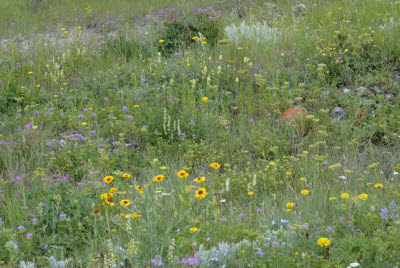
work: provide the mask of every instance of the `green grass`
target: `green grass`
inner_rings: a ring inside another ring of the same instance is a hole
[[[400,114],[398,110],[400,85],[399,68],[400,46],[398,41],[400,6],[397,2],[368,0],[340,1],[304,1],[306,10],[294,15],[295,1],[280,1],[274,5],[259,1],[239,1],[239,7],[234,3],[217,3],[215,9],[222,10],[221,19],[193,15],[192,9],[213,4],[206,1],[143,1],[133,4],[129,1],[76,1],[7,1],[0,12],[1,20],[15,23],[1,30],[5,38],[12,37],[0,55],[0,267],[20,267],[21,262],[34,262],[37,267],[54,265],[55,261],[66,260],[72,267],[155,267],[160,255],[165,267],[186,267],[181,258],[194,258],[198,254],[200,267],[292,267],[346,267],[357,261],[363,267],[393,267],[399,264],[399,171]],[[275,40],[261,42],[242,36],[234,42],[224,27],[242,24],[265,23],[280,33]],[[143,15],[179,5],[185,18],[165,22],[158,18],[145,19]],[[277,120],[284,111],[295,105],[304,106],[308,113],[294,121]],[[342,121],[333,120],[331,114],[335,107],[341,107],[346,115]],[[319,238],[328,238],[330,246],[319,246]],[[180,170],[185,170],[189,177],[179,178]],[[160,183],[152,180],[159,175],[165,175]],[[105,183],[106,175],[115,177],[110,183]],[[194,179],[205,176],[205,181],[197,184]],[[194,37],[205,36],[204,45]],[[121,200],[130,200],[130,205],[124,207]],[[210,164],[222,164],[215,170]]]

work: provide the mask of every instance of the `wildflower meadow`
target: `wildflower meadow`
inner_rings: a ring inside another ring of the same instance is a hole
[[[400,0],[283,0],[279,1],[249,0],[216,1],[206,0],[132,0],[1,0],[0,7],[0,267],[226,267],[400,267]]]

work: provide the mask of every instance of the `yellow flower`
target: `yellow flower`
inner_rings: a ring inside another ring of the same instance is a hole
[[[166,176],[162,175],[158,175],[152,179],[154,180],[152,181],[158,182],[160,182],[165,179],[163,178]]]
[[[274,161],[270,161],[269,164],[270,166],[274,166],[276,163]]]
[[[330,197],[329,200],[336,200],[336,197]]]
[[[361,199],[363,200],[366,200],[368,197],[368,195],[364,193],[361,194],[357,197]]]
[[[113,193],[117,191],[117,188],[114,187],[110,189],[110,193]]]
[[[204,181],[207,179],[204,177],[199,177],[195,179],[194,178],[194,182],[199,183]]]
[[[137,212],[136,213],[132,213],[128,215],[125,216],[127,219],[128,217],[139,220],[142,215]]]
[[[201,38],[204,40],[206,40],[206,37]]]
[[[380,183],[378,183],[373,186],[376,188],[381,188],[384,186]]]
[[[193,232],[197,232],[198,230],[198,228],[197,227],[193,227],[189,229],[191,233]]]
[[[181,170],[177,172],[177,174],[180,178],[184,178],[189,176],[189,175],[185,170]]]
[[[204,96],[202,99],[202,101],[208,104],[209,103],[208,99],[209,98]]]
[[[200,38],[196,36],[192,38],[192,40],[196,40]]]
[[[106,199],[107,197],[107,193],[103,193],[100,197],[102,199]]]
[[[159,43],[164,43],[166,41],[164,40],[159,40]]]
[[[127,179],[131,178],[131,174],[127,173],[125,173],[121,176],[124,178],[129,178]]]
[[[248,195],[253,195],[255,193],[252,191],[248,191]]]
[[[132,106],[135,108],[139,108],[139,105],[135,104],[137,105]]]
[[[311,192],[309,190],[305,189],[304,188],[301,192],[302,195],[307,195]]]
[[[320,245],[322,247],[326,247],[330,245],[330,240],[326,238],[322,237],[324,238],[320,238],[317,242],[319,246]]]
[[[34,87],[39,88],[41,86],[38,84]]]
[[[346,193],[342,193],[340,197],[343,199],[348,199],[349,198],[349,194],[345,192]]]
[[[84,126],[88,124],[86,122],[82,122],[81,125]]]
[[[273,197],[276,198],[277,196],[277,194],[273,194]]]
[[[286,175],[292,175],[292,172],[288,171],[287,170]]]
[[[207,42],[203,41],[202,43],[203,45],[207,44]]]
[[[210,167],[215,168],[213,169],[218,170],[221,166],[219,163],[215,162],[214,162],[210,164]]]
[[[122,200],[121,199],[120,204],[125,207],[131,204],[131,201],[129,200]]]
[[[32,73],[34,72],[30,71],[26,74],[34,74]]]
[[[105,199],[105,203],[110,205],[111,207],[115,205],[115,203],[110,200],[112,199]]]
[[[306,178],[305,177],[301,177],[300,180],[302,181],[306,181]]]
[[[145,193],[144,192],[143,188],[140,186],[135,184],[135,187],[139,192],[141,194]]]
[[[103,179],[104,181],[105,182],[108,184],[114,180],[114,177],[112,176],[107,176]]]
[[[195,197],[201,199],[205,198],[207,195],[208,194],[205,188],[198,188],[198,190],[196,190],[196,192]]]
[[[161,166],[160,169],[162,170],[166,170],[168,168],[165,166]]]
[[[286,207],[289,208],[293,208],[295,204],[296,203],[290,202],[286,204]]]

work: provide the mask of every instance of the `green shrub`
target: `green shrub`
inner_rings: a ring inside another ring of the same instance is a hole
[[[167,54],[177,51],[195,43],[206,45],[215,45],[217,41],[223,34],[222,21],[221,19],[222,15],[221,11],[215,11],[211,6],[204,9],[200,8],[192,10],[186,14],[181,12],[180,8],[172,9],[166,9],[154,14],[155,19],[161,21],[162,27],[158,30],[157,35],[158,49],[164,53]]]

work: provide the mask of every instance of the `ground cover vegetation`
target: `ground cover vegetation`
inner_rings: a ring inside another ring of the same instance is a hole
[[[400,127],[399,91],[400,87],[400,2],[387,0],[283,1],[134,1],[40,1],[6,1],[0,11],[1,32],[0,71],[0,267],[395,267],[400,265],[400,159],[399,155]],[[279,116],[291,106],[303,106],[307,112],[292,121]]]

